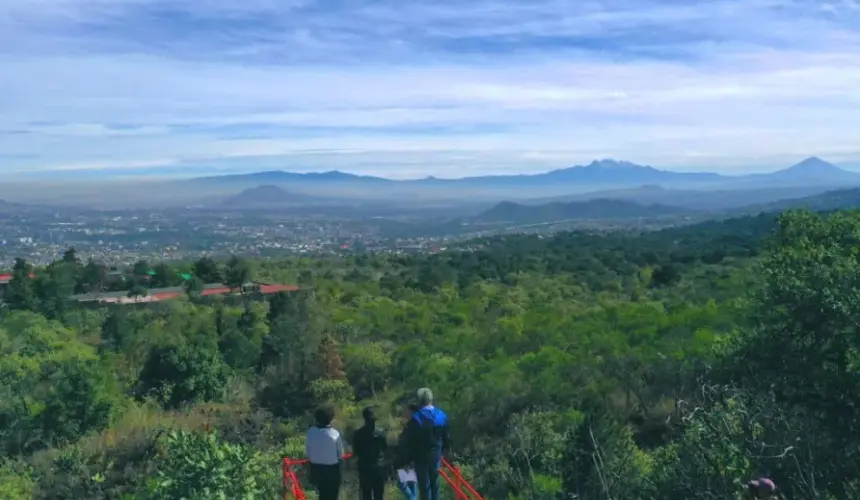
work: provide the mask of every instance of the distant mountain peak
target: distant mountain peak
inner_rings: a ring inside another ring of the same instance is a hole
[[[788,168],[768,174],[763,175],[779,181],[804,182],[821,182],[842,183],[849,182],[855,184],[860,181],[860,174],[842,169],[818,157],[810,157]]]
[[[595,160],[585,167],[588,168],[594,168],[612,170],[624,170],[629,169],[648,168],[628,161],[621,161],[607,158],[607,159]]]
[[[842,169],[818,157],[813,156],[805,159],[785,170],[789,171],[825,172],[842,171]]]
[[[313,176],[331,178],[349,178],[358,177],[357,175],[348,173],[342,172],[338,170],[331,170],[318,173],[313,172],[302,174],[308,176]]]

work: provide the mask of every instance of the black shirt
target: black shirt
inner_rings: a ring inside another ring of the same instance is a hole
[[[353,436],[353,452],[358,462],[358,466],[362,468],[373,467],[381,467],[385,466],[386,455],[387,451],[387,444],[385,432],[379,428],[367,424],[356,431]]]

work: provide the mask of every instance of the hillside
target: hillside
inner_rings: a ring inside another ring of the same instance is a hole
[[[749,206],[753,204],[763,205],[783,200],[790,200],[812,196],[834,189],[835,186],[812,185],[807,186],[771,187],[740,189],[686,189],[666,188],[655,185],[645,185],[634,188],[596,191],[523,201],[522,203],[534,205],[558,202],[586,201],[596,199],[606,199],[625,200],[644,205],[655,204],[663,204],[695,210],[723,210]]]
[[[287,191],[276,185],[262,185],[257,187],[246,189],[237,194],[226,199],[220,205],[232,208],[257,208],[269,206],[283,206],[299,202],[305,202],[313,200],[314,198],[306,195],[298,194]]]
[[[488,222],[534,223],[556,221],[570,219],[607,219],[645,217],[651,217],[684,213],[685,209],[663,205],[644,205],[622,200],[596,199],[587,201],[565,203],[557,202],[540,205],[527,205],[510,202],[502,202],[475,217],[478,220]]]
[[[19,260],[4,291],[0,328],[0,473],[4,498],[41,500],[93,498],[143,500],[201,498],[199,491],[226,498],[278,498],[282,493],[281,458],[304,455],[304,435],[316,407],[333,406],[337,411],[334,427],[350,442],[364,407],[371,404],[392,443],[404,425],[404,409],[420,387],[430,387],[450,419],[456,462],[485,498],[549,499],[562,498],[673,500],[735,498],[748,479],[768,474],[790,498],[856,498],[852,481],[860,467],[857,413],[847,409],[860,398],[860,380],[852,352],[858,352],[856,284],[860,214],[839,212],[828,217],[801,211],[778,219],[772,213],[649,232],[565,232],[550,236],[506,236],[470,241],[436,254],[364,254],[219,262],[205,258],[193,263],[139,263],[133,267],[155,271],[103,281],[104,268],[96,261],[81,263],[72,252],[43,269]],[[108,285],[129,304],[84,306],[69,299],[72,293],[101,293]],[[300,285],[297,291],[239,294],[239,285],[251,281]],[[171,301],[134,302],[161,287],[181,287]],[[358,498],[354,468],[345,468],[342,498]],[[206,297],[200,284],[224,281],[224,298]]]
[[[827,211],[845,209],[852,209],[860,207],[860,188],[854,188],[829,191],[816,195],[793,199],[782,200],[756,207],[757,210],[773,212],[799,208],[806,208],[815,211]]]

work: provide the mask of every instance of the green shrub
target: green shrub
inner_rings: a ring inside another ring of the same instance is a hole
[[[265,498],[274,498],[278,488],[278,465],[275,459],[270,460],[259,452],[244,446],[225,443],[213,432],[196,432],[174,431],[168,434],[166,442],[166,457],[159,467],[155,478],[150,481],[143,498],[154,500],[253,500]]]

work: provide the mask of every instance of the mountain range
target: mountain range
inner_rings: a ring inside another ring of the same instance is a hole
[[[536,174],[496,175],[443,179],[432,177],[410,180],[398,180],[333,171],[312,173],[300,173],[275,171],[196,178],[190,182],[213,184],[288,184],[307,185],[344,184],[380,186],[386,185],[442,187],[518,188],[548,186],[589,187],[597,186],[610,187],[638,186],[649,184],[664,186],[673,185],[710,186],[723,185],[727,186],[752,184],[785,185],[817,183],[830,185],[843,183],[860,184],[860,173],[847,171],[816,157],[811,157],[785,169],[770,173],[730,176],[713,173],[667,171],[623,161],[607,159],[594,161],[587,165],[564,168]]]
[[[780,212],[789,209],[805,208],[813,211],[824,212],[835,210],[853,209],[860,208],[860,188],[849,188],[829,191],[815,195],[792,199],[785,199],[763,204],[757,204],[740,208],[734,212],[741,213]]]
[[[579,202],[597,199],[608,199],[629,201],[644,205],[655,204],[667,204],[694,210],[723,210],[758,204],[766,204],[783,200],[798,199],[816,195],[837,187],[842,184],[836,184],[832,186],[810,185],[766,187],[730,188],[723,187],[708,189],[687,189],[669,188],[656,185],[645,185],[633,188],[610,189],[563,195],[521,200],[520,203],[528,205],[540,205],[550,203],[562,203]]]
[[[649,204],[623,199],[600,198],[585,201],[557,202],[530,205],[511,202],[502,202],[470,219],[477,222],[492,223],[529,224],[584,219],[600,219],[604,220],[619,219],[650,218],[672,215],[698,215],[706,217],[737,216],[764,213],[775,213],[790,209],[804,208],[814,211],[825,211],[860,208],[860,187],[822,192],[811,196],[781,199],[767,203],[754,203],[723,210],[712,210],[702,211],[674,204]]]
[[[445,179],[431,177],[409,180],[398,180],[334,171],[307,173],[271,171],[180,179],[119,180],[75,183],[58,182],[0,183],[0,197],[12,204],[112,209],[182,207],[232,208],[275,207],[295,209],[301,206],[375,206],[374,210],[385,208],[386,213],[438,207],[442,212],[479,213],[504,200],[525,204],[583,201],[599,198],[624,199],[644,205],[659,204],[706,210],[730,208],[812,195],[833,189],[860,186],[860,173],[850,172],[818,158],[810,158],[790,167],[773,173],[732,176],[710,173],[673,172],[655,167],[608,159],[537,174],[495,175]],[[25,209],[6,206],[5,212]]]
[[[475,219],[484,222],[508,222],[521,224],[580,219],[610,219],[652,217],[689,213],[689,210],[679,207],[658,204],[644,205],[629,201],[609,199],[595,199],[586,201],[565,203],[559,202],[537,205],[526,205],[510,202],[501,202],[490,209],[478,215]]]

